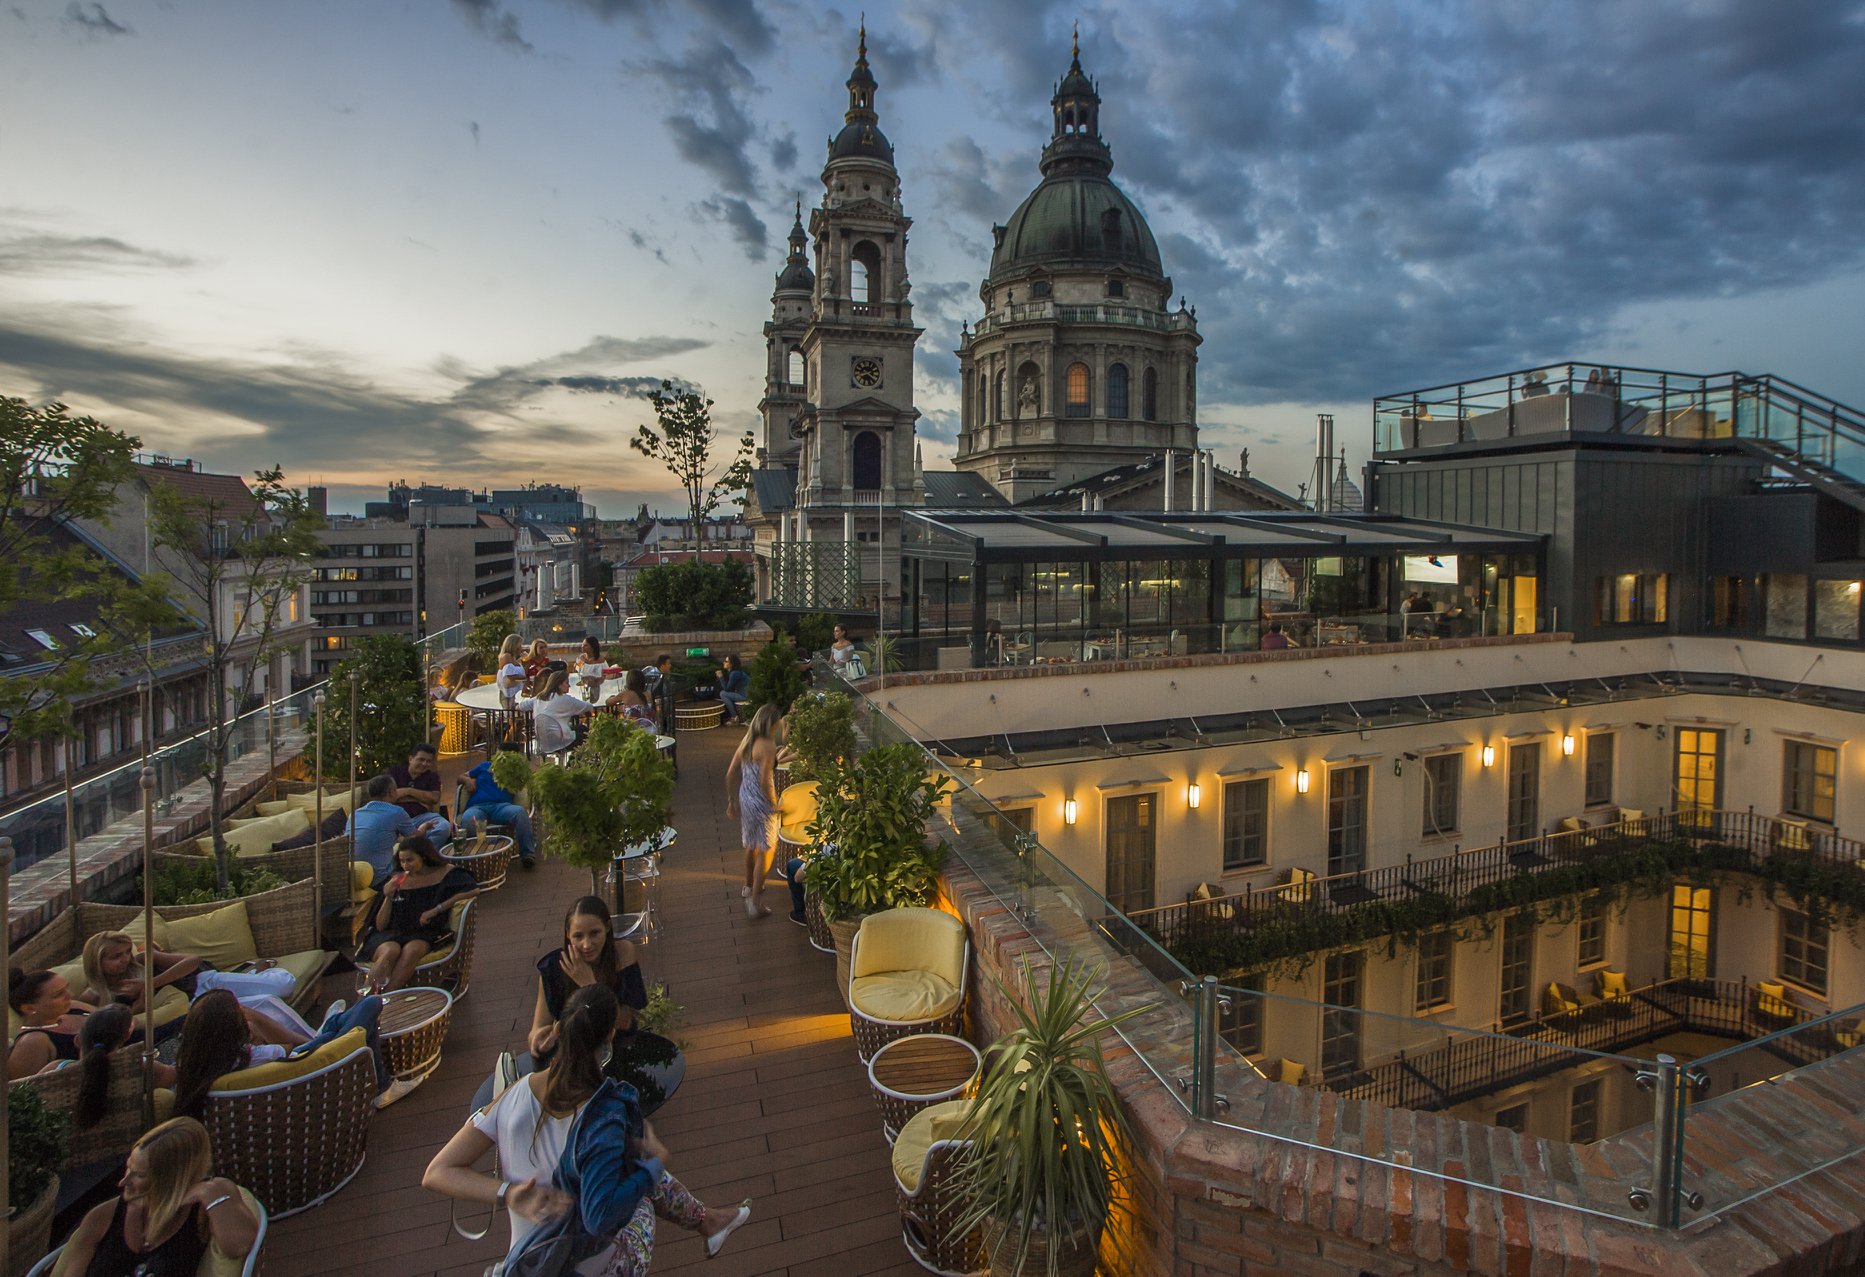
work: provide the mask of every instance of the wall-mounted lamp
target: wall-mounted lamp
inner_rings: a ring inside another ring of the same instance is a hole
[[[1491,745],[1485,744],[1481,750],[1481,763],[1484,768],[1489,768],[1493,766],[1495,761],[1495,748]]]
[[[1668,729],[1666,725],[1661,724],[1656,727],[1656,735],[1657,739],[1662,740],[1666,738],[1668,733]]]
[[[1302,768],[1296,772],[1296,787],[1298,794],[1306,795],[1310,788],[1310,773],[1308,769]]]
[[[1201,786],[1197,782],[1193,782],[1188,785],[1187,796],[1188,807],[1193,810],[1200,808],[1201,798]]]
[[[1402,760],[1396,757],[1393,761],[1393,773],[1395,777],[1402,776],[1403,770]]]
[[[1565,733],[1561,738],[1561,751],[1564,756],[1569,757],[1574,756],[1576,745],[1576,737],[1571,733]]]
[[[1065,799],[1063,816],[1065,824],[1071,826],[1076,825],[1078,807],[1076,799]]]
[[[1752,743],[1752,729],[1745,727],[1743,735],[1743,742],[1746,746]]]

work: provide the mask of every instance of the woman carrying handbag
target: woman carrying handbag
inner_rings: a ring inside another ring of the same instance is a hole
[[[459,1201],[507,1208],[511,1217],[512,1245],[495,1271],[501,1277],[645,1277],[651,1263],[655,1215],[705,1236],[707,1256],[716,1256],[731,1233],[750,1217],[749,1201],[733,1209],[707,1208],[661,1166],[667,1154],[643,1118],[632,1087],[604,1078],[601,1059],[619,1024],[619,1004],[609,988],[591,984],[571,995],[559,1024],[556,1053],[548,1068],[518,1080],[472,1117],[431,1162],[423,1177],[423,1186]],[[490,1148],[498,1151],[497,1173],[488,1175],[472,1167]]]

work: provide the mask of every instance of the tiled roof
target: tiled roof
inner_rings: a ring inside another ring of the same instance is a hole
[[[211,473],[175,465],[136,464],[133,471],[141,481],[150,486],[161,486],[178,493],[192,504],[212,504],[233,517],[243,519],[259,509],[259,504],[240,476]]]
[[[29,599],[9,611],[0,612],[0,677],[26,672],[59,657],[57,652],[83,642],[87,636],[74,627],[81,626],[101,635],[106,627],[100,615],[99,601],[94,595],[75,598]],[[58,553],[78,548],[132,582],[138,579],[129,567],[64,523],[36,519],[27,529],[25,535],[40,539],[47,552]],[[183,634],[199,627],[184,624],[159,630],[153,637],[159,640]],[[49,649],[33,635],[32,631],[43,633],[58,645],[58,650]]]
[[[1007,508],[1009,503],[983,476],[974,472],[925,470],[923,476],[927,505],[940,508]]]

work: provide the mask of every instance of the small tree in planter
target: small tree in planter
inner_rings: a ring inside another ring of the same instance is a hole
[[[818,780],[838,761],[853,756],[856,747],[853,702],[846,693],[805,695],[793,704],[788,715],[788,737],[793,756],[790,766],[791,780]]]
[[[674,784],[671,764],[655,747],[654,734],[619,717],[600,716],[565,764],[546,763],[534,766],[519,753],[503,753],[493,761],[494,780],[514,794],[528,789],[544,819],[543,850],[591,873],[592,894],[600,894],[600,877],[623,848],[656,837],[668,823]]]
[[[827,650],[833,640],[833,619],[827,614],[818,612],[805,615],[798,620],[795,630],[795,644],[800,653],[813,654]]]
[[[979,1086],[965,1115],[962,1136],[971,1146],[959,1175],[959,1189],[967,1205],[952,1227],[954,1237],[981,1226],[994,1277],[1026,1273],[1091,1277],[1115,1187],[1133,1157],[1133,1141],[1125,1110],[1105,1072],[1097,1040],[1102,1032],[1151,1009],[1151,1004],[1128,1009],[1108,1019],[1091,1018],[1095,974],[1071,957],[1050,971],[1046,987],[1040,987],[1026,960],[1020,967],[1021,996],[996,981],[1019,1023],[1006,1037],[988,1048]]]
[[[932,899],[947,849],[943,841],[928,843],[928,820],[946,785],[946,777],[930,772],[927,759],[917,746],[904,742],[876,747],[857,757],[831,764],[818,775],[817,814],[810,830],[821,850],[809,859],[804,871],[806,887],[815,893],[835,939],[838,989],[846,999],[850,946],[863,915],[893,908],[924,906]]]
[[[517,614],[510,610],[499,610],[479,614],[470,622],[465,640],[465,644],[475,670],[490,673],[495,672],[494,665],[501,646],[506,636],[517,631]]]
[[[374,635],[355,640],[351,654],[333,668],[326,712],[324,767],[325,779],[343,782],[349,778],[348,749],[350,700],[346,687],[351,669],[359,672],[355,739],[357,745],[356,776],[369,778],[405,761],[416,744],[426,740],[425,695],[419,651],[410,639],[396,635]]]
[[[786,714],[794,702],[809,689],[808,678],[801,667],[797,652],[788,635],[780,631],[762,648],[754,659],[749,674],[748,703],[751,710],[767,703],[776,703]]]
[[[12,1272],[24,1273],[49,1249],[53,1208],[58,1188],[57,1168],[63,1165],[68,1147],[69,1115],[47,1107],[40,1092],[31,1086],[7,1087],[7,1123],[9,1264]]]

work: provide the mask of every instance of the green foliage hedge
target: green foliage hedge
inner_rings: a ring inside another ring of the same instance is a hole
[[[740,629],[748,623],[754,585],[751,568],[741,561],[729,560],[720,564],[691,561],[646,568],[637,576],[637,602],[649,631],[690,629]]]

